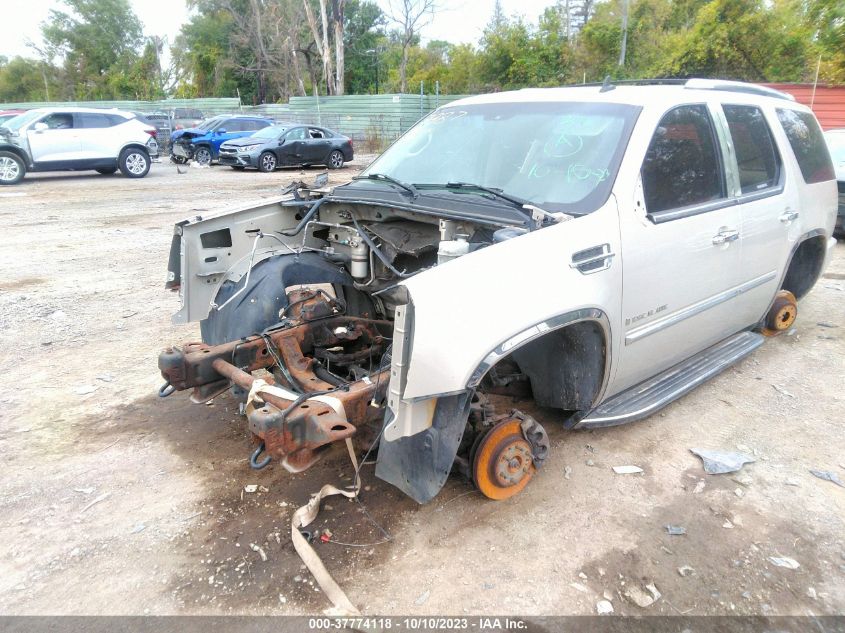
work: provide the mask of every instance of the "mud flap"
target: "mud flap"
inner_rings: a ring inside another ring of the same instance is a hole
[[[378,458],[375,473],[377,477],[395,486],[420,504],[426,503],[436,496],[448,478],[465,429],[470,410],[472,391],[438,399],[431,427],[422,432],[390,442],[382,440],[379,446]]]

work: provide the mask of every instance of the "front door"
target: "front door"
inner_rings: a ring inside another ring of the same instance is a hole
[[[306,129],[302,127],[291,129],[286,135],[284,144],[281,149],[281,153],[285,164],[293,165],[297,165],[304,162],[304,149],[306,137]]]
[[[620,201],[620,224],[623,259],[622,343],[612,391],[616,393],[658,373],[733,333],[742,327],[734,315],[730,300],[741,281],[740,209],[729,194],[712,112],[706,104],[690,104],[674,108],[663,115],[653,134],[640,170],[640,183],[633,198]]]
[[[80,157],[80,147],[79,130],[74,126],[74,113],[54,112],[31,124],[27,132],[27,138],[34,163],[41,168],[59,168],[68,161],[77,161]]]

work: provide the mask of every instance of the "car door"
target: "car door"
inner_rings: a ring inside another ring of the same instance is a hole
[[[653,132],[640,167],[640,177],[634,195],[620,200],[620,225],[623,263],[622,344],[612,391],[617,392],[650,377],[728,336],[742,327],[734,312],[730,299],[741,278],[740,210],[728,193],[720,147],[711,109],[706,103],[678,105],[663,114]],[[629,149],[630,158],[637,161],[637,154]]]
[[[95,159],[116,158],[118,149],[115,142],[120,140],[115,138],[114,130],[112,130],[112,115],[97,113],[75,113],[74,118],[75,126],[78,130],[80,143],[80,157],[84,159]]]
[[[302,127],[298,127],[291,130],[285,135],[283,144],[279,152],[286,164],[301,164],[304,160],[304,156],[306,136],[306,128]]]
[[[221,144],[228,140],[248,135],[245,133],[244,120],[235,118],[231,118],[223,121],[217,128],[214,134],[212,143],[214,147],[214,151],[217,152]]]
[[[740,231],[742,243],[740,268],[743,286],[748,289],[731,302],[740,317],[749,326],[762,317],[776,292],[790,252],[800,233],[797,183],[787,180],[782,157],[774,137],[773,127],[760,105],[737,103],[722,103],[720,116],[724,119],[728,148],[726,163],[728,176],[740,209]]]
[[[27,138],[32,156],[33,162],[42,168],[58,168],[80,159],[80,146],[79,131],[74,124],[74,116],[72,112],[53,112],[43,117],[30,125],[27,131]]]
[[[329,153],[331,141],[327,138],[327,134],[323,129],[311,127],[307,131],[307,137],[305,142],[304,161],[307,162],[319,163],[325,161]]]

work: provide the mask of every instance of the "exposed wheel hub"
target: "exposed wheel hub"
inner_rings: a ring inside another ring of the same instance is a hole
[[[515,418],[507,418],[493,426],[476,444],[472,459],[472,479],[481,492],[489,498],[499,500],[508,498],[520,492],[528,483],[536,471],[534,452],[523,431],[522,420]]]
[[[791,292],[782,289],[777,295],[767,315],[765,327],[762,332],[768,336],[774,336],[782,333],[790,329],[794,323],[797,317],[797,300]]]

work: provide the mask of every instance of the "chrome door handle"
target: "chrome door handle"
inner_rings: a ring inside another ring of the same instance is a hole
[[[739,231],[731,229],[724,229],[712,238],[712,245],[720,245],[728,243],[735,241],[739,238]]]
[[[797,219],[799,215],[798,211],[790,210],[781,215],[779,218],[782,223],[788,223],[793,221]]]

